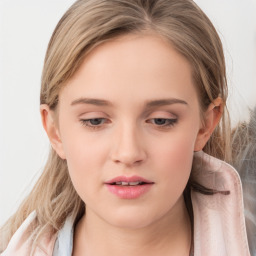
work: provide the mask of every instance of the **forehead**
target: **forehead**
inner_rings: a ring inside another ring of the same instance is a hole
[[[155,35],[136,35],[132,34],[123,36],[101,44],[92,50],[87,56],[79,69],[69,81],[63,90],[60,95],[60,101],[65,100],[70,102],[80,97],[85,97],[102,98],[111,101],[119,100],[126,102],[149,100],[152,98],[159,98],[168,97],[181,98],[186,101],[194,100],[197,96],[193,83],[191,67],[188,61],[174,49],[170,43]]]

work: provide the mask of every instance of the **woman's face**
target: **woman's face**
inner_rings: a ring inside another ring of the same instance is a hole
[[[172,46],[156,36],[150,35],[126,35],[96,47],[86,58],[78,71],[60,93],[58,111],[58,132],[60,140],[58,152],[61,157],[66,159],[71,179],[77,192],[87,206],[87,213],[115,226],[132,228],[145,227],[161,219],[178,212],[183,202],[182,194],[190,174],[194,150],[196,146],[201,125],[199,104],[195,87],[192,79],[191,68],[187,60],[175,51]]]

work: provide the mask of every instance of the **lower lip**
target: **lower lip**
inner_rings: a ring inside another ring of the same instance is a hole
[[[134,199],[138,198],[144,194],[149,191],[153,184],[147,184],[135,186],[124,186],[112,185],[106,184],[107,187],[110,192],[116,195],[120,198],[125,199]]]

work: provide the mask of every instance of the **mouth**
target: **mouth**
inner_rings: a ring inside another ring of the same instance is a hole
[[[155,183],[142,177],[136,176],[126,177],[128,176],[120,176],[106,182],[105,184],[111,185],[122,186],[138,186],[150,184],[151,184]]]
[[[105,184],[110,192],[122,199],[134,199],[138,198],[150,190],[150,189],[154,183],[154,182],[150,181],[138,176],[127,177],[125,176],[120,176],[106,182]]]
[[[142,182],[143,181],[130,182],[120,181],[120,182],[106,183],[110,185],[126,186],[132,186],[145,185],[150,183]]]

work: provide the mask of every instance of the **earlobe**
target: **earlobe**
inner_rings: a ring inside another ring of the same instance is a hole
[[[54,112],[51,110],[50,109],[48,105],[44,104],[42,104],[41,106],[40,104],[40,109],[42,124],[46,132],[51,144],[53,148],[59,156],[63,159],[66,159],[65,154],[63,150],[63,147],[59,131],[56,121],[54,119]]]
[[[204,122],[198,133],[197,138],[195,144],[194,151],[199,151],[203,149],[219,122],[222,116],[223,112],[223,103],[222,98],[218,97],[210,104],[207,110],[204,115]]]

